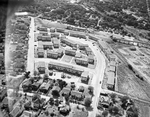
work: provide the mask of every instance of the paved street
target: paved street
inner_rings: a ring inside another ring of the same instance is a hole
[[[88,44],[90,48],[91,48],[93,52],[96,57],[97,62],[96,69],[95,67],[93,76],[92,83],[91,85],[94,87],[94,96],[92,101],[93,101],[92,103],[93,111],[90,112],[90,117],[95,117],[96,115],[97,109],[97,105],[99,97],[99,95],[102,89],[101,86],[100,82],[104,81],[103,80],[105,67],[106,67],[105,59],[103,55],[101,55],[103,54],[99,52],[101,51],[97,46],[93,46],[92,42],[88,41],[86,41],[83,39],[77,39],[75,40],[81,43]],[[88,69],[91,71],[92,71],[92,69]],[[70,38],[68,39],[72,39],[74,38]]]
[[[34,68],[34,26],[35,28],[34,23],[34,19],[35,18],[31,17],[31,22],[30,26],[29,39],[28,43],[29,47],[28,52],[27,65],[27,71],[28,71],[32,72],[30,73],[33,74]]]
[[[90,117],[95,117],[96,115],[97,109],[97,105],[99,97],[99,95],[102,89],[101,90],[101,86],[100,82],[102,82],[104,75],[104,71],[106,66],[105,63],[105,59],[101,52],[100,53],[100,49],[96,46],[93,45],[92,42],[88,41],[83,40],[85,39],[80,39],[76,38],[76,41],[80,43],[86,44],[90,45],[89,46],[92,50],[95,56],[97,63],[96,68],[94,69],[92,69],[85,67],[68,63],[61,61],[56,60],[48,58],[34,58],[34,18],[31,18],[30,32],[29,35],[30,36],[29,43],[28,58],[27,67],[27,71],[31,71],[31,75],[33,73],[34,69],[34,62],[44,61],[46,63],[54,62],[66,64],[64,65],[69,65],[85,70],[83,71],[88,71],[93,74],[93,78],[91,84],[94,88],[94,96],[92,100],[92,103],[93,111],[90,112]],[[70,39],[74,41],[74,38],[70,37],[67,37]]]

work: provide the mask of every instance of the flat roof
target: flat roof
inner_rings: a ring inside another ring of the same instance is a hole
[[[88,47],[88,44],[80,44],[82,43],[78,44],[79,46]]]
[[[63,50],[59,48],[56,52],[58,53],[62,53],[63,51]]]
[[[75,52],[77,51],[71,49],[67,49],[64,51]]]
[[[51,62],[48,64],[53,65],[63,67],[73,69],[79,71],[84,71],[84,70],[80,68],[74,67],[73,66],[60,63]]]
[[[52,54],[57,54],[55,51],[51,50],[47,50],[47,53]]]
[[[51,42],[42,42],[39,44],[46,45],[51,45],[52,47],[53,43]]]
[[[110,66],[116,66],[116,62],[114,61],[110,61],[109,65],[110,63]]]
[[[74,58],[77,60],[83,61],[87,62],[89,60],[86,58]]]
[[[94,55],[89,55],[88,58],[90,59],[94,59]]]
[[[107,84],[114,85],[115,77],[115,73],[113,72],[107,72],[107,76],[108,80],[107,79]]]
[[[116,70],[115,66],[109,66],[108,69],[108,71],[112,71],[115,72],[115,68]]]
[[[63,38],[60,40],[68,42],[72,44],[76,44],[76,42],[68,39],[69,38]]]

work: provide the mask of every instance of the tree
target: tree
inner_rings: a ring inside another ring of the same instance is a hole
[[[113,103],[116,103],[116,94],[112,93],[111,92],[110,96]]]
[[[121,96],[121,100],[122,104],[121,106],[125,111],[127,109],[128,105],[127,105],[129,98],[128,96],[123,96],[122,98]]]
[[[111,115],[115,115],[118,114],[119,110],[119,108],[115,106],[111,107],[109,107],[109,112]]]
[[[54,99],[52,98],[50,98],[49,103],[50,105],[54,105]]]
[[[92,99],[89,97],[87,97],[86,99],[85,97],[84,104],[86,107],[90,107],[91,103],[92,103]]]
[[[109,116],[108,115],[108,111],[106,110],[102,112],[102,115],[105,117]]]
[[[53,90],[52,93],[53,96],[59,97],[59,91],[55,90]]]
[[[89,86],[88,88],[89,92],[93,94],[94,88],[93,86]]]
[[[127,117],[138,117],[138,110],[135,106],[131,106],[127,111]]]

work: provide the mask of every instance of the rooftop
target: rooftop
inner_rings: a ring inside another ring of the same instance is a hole
[[[88,71],[84,71],[81,75],[81,77],[83,77],[87,78],[89,76],[89,72]]]
[[[109,66],[107,69],[107,71],[111,71],[115,72],[116,68],[115,66]]]
[[[114,85],[115,77],[115,73],[113,72],[107,72],[107,76],[108,80],[107,79],[107,84]]]

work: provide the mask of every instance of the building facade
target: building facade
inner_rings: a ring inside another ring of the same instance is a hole
[[[68,55],[75,56],[76,55],[76,51],[75,50],[67,49],[69,50],[65,50],[65,54]]]
[[[77,64],[87,66],[88,64],[88,59],[84,58],[75,58],[76,65]]]

